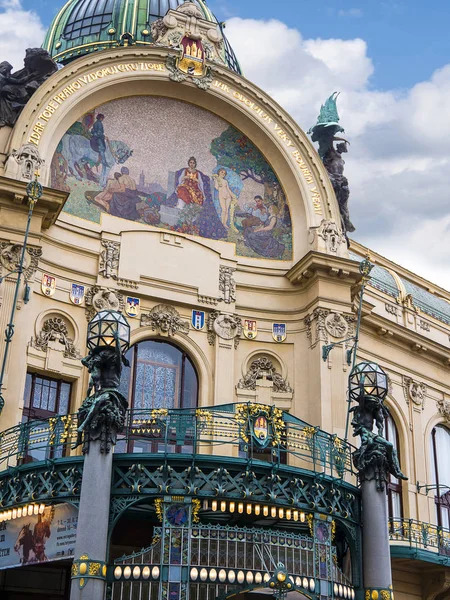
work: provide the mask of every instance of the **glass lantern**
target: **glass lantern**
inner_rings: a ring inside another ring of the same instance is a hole
[[[352,401],[357,401],[363,391],[365,395],[374,396],[382,400],[386,397],[388,390],[388,385],[387,376],[383,369],[376,363],[362,362],[354,367],[349,376],[349,394]]]
[[[87,342],[87,346],[90,351],[103,347],[115,347],[118,342],[122,353],[125,354],[129,348],[130,342],[130,327],[126,318],[119,312],[111,310],[104,310],[97,313],[91,320],[88,325]]]

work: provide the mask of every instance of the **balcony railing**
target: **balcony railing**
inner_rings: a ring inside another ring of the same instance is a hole
[[[450,556],[450,529],[445,528],[427,523],[410,519],[404,519],[394,518],[389,520],[389,529],[390,539],[392,543],[400,543],[397,545],[407,545],[415,549],[431,551],[446,556]]]
[[[119,436],[115,453],[147,453],[165,456],[179,454],[216,455],[292,466],[342,479],[347,474],[354,475],[351,459],[352,446],[335,436],[311,426],[287,413],[279,411],[262,422],[267,425],[267,432],[261,431],[254,425],[260,409],[269,409],[263,405],[249,404],[232,404],[212,408],[186,409],[134,409],[127,412],[125,429]],[[77,426],[76,415],[66,415],[44,420],[38,420],[20,424],[0,433],[0,470],[20,464],[69,456],[74,453],[73,447],[77,436]],[[261,436],[261,443],[252,433]]]

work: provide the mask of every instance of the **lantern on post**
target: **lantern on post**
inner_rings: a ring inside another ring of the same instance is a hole
[[[86,398],[78,412],[78,435],[76,447],[83,444],[83,453],[88,453],[92,441],[99,441],[101,453],[108,454],[115,443],[117,434],[123,430],[128,403],[126,399],[119,391],[122,369],[122,365],[129,366],[125,354],[130,344],[130,327],[126,319],[121,313],[111,310],[103,310],[96,314],[88,324],[87,343],[89,354],[80,361],[88,369],[90,376],[89,384]]]
[[[388,387],[387,376],[383,369],[376,363],[362,362],[356,365],[352,370],[349,377],[349,396],[351,401],[357,402],[361,395],[373,396],[382,401],[386,398],[388,391]]]
[[[119,347],[122,355],[126,353],[129,348],[130,340],[130,325],[124,316],[119,312],[112,310],[103,310],[96,314],[88,324],[87,343],[87,347],[91,353],[101,348],[114,347]]]

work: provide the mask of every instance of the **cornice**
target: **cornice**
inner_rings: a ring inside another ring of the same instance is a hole
[[[69,195],[69,193],[44,187],[42,196],[38,201],[33,213],[42,217],[42,228],[47,229],[55,223]],[[20,212],[28,212],[28,206],[26,189],[29,182],[20,181],[3,176],[0,176],[0,203]]]
[[[287,272],[286,276],[291,283],[297,286],[305,287],[319,278],[336,280],[337,279],[348,285],[353,285],[359,283],[362,277],[359,270],[359,264],[357,261],[325,254],[314,251],[310,251],[295,265]]]
[[[371,312],[365,314],[362,323],[362,331],[368,333],[370,332],[389,340],[389,345],[397,345],[409,352],[413,352],[420,356],[422,360],[431,360],[433,358],[446,366],[450,366],[450,349],[429,338],[428,338],[413,330],[406,328],[402,325],[398,324],[375,313]]]

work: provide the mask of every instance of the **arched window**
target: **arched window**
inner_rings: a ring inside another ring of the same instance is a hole
[[[389,478],[387,486],[388,504],[388,508],[389,518],[401,519],[403,516],[402,489],[400,481],[392,475],[389,475]],[[394,421],[391,415],[388,415],[385,419],[385,431],[384,433],[387,440],[392,443],[397,453],[399,460],[400,465],[401,463],[401,458],[400,453],[398,432]]]
[[[436,488],[435,497],[437,520],[437,524],[446,528],[450,528],[450,493],[449,489],[450,483],[450,463],[449,459],[450,453],[450,431],[446,428],[442,426],[438,426],[433,429],[431,438],[432,472],[432,481]]]
[[[140,452],[191,451],[192,443],[191,435],[194,427],[195,411],[169,415],[169,420],[160,426],[150,422],[152,415],[162,409],[196,409],[198,397],[198,378],[193,364],[185,352],[170,343],[156,340],[147,340],[136,344],[127,352],[130,368],[124,368],[121,383],[121,391],[128,399],[130,410],[130,425],[128,433],[129,443],[125,450],[123,441],[117,451]],[[174,442],[172,429],[177,429]],[[140,425],[147,422],[147,428]],[[163,430],[167,425],[167,431]]]

